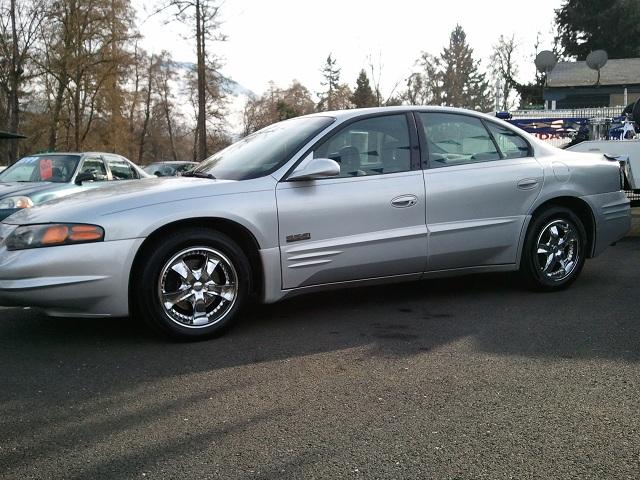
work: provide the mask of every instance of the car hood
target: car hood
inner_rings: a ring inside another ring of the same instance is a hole
[[[52,188],[59,186],[51,182],[0,182],[0,198],[16,195],[28,195]]]
[[[101,216],[114,214],[128,210],[184,200],[228,194],[241,193],[252,181],[213,180],[189,177],[165,177],[126,182],[108,182],[101,186],[65,197],[49,201],[42,205],[20,211],[8,218],[4,223],[19,224],[89,221],[99,222]]]

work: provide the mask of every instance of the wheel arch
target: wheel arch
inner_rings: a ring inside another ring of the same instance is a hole
[[[259,252],[260,246],[254,235],[244,226],[232,220],[218,217],[199,217],[179,220],[165,224],[150,233],[138,249],[134,258],[128,281],[129,303],[132,298],[133,280],[140,271],[141,261],[149,250],[163,235],[176,230],[195,227],[212,229],[224,234],[237,243],[241,250],[246,254],[251,266],[252,276],[251,281],[252,293],[260,293],[263,288],[263,268]],[[129,310],[134,311],[130,303]]]
[[[588,203],[578,197],[570,196],[561,196],[548,199],[536,207],[531,214],[531,218],[535,218],[540,212],[553,206],[560,206],[569,209],[580,219],[584,226],[587,236],[587,244],[586,246],[587,258],[593,257],[594,247],[595,249],[596,231],[595,217],[591,207]]]

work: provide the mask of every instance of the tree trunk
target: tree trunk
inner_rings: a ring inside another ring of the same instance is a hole
[[[58,84],[52,115],[49,132],[48,150],[55,151],[57,146],[57,139],[59,120],[64,98],[64,94],[66,87],[66,82],[61,78]]]
[[[203,21],[200,0],[196,0],[196,27],[197,49],[197,75],[198,97],[198,116],[197,123],[198,139],[197,160],[202,162],[207,156],[206,110],[205,68],[205,47],[204,43],[205,37],[205,32],[203,26]]]
[[[164,109],[165,117],[167,122],[167,126],[169,137],[172,155],[174,161],[178,161],[178,155],[176,149],[174,137],[173,133],[173,129],[169,107],[167,98],[163,101],[164,105]]]
[[[12,133],[17,133],[20,124],[19,117],[20,113],[19,104],[19,92],[18,92],[21,74],[20,67],[18,63],[19,54],[18,47],[18,36],[16,28],[16,0],[11,0],[10,5],[10,12],[12,35],[12,47],[11,70],[9,104],[9,118],[10,116],[9,128]],[[18,157],[18,144],[16,140],[9,142],[9,163],[12,164],[16,162]]]
[[[80,88],[80,80],[76,79],[76,89],[74,93],[73,105],[74,121],[74,147],[75,151],[80,151],[80,135],[81,123]]]
[[[143,123],[142,131],[140,137],[139,149],[138,158],[138,164],[141,164],[144,152],[145,139],[149,121],[150,115],[151,98],[152,88],[152,77],[153,59],[150,60],[148,84],[145,101],[145,115]]]

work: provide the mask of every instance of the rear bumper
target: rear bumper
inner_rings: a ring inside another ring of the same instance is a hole
[[[116,241],[54,247],[8,252],[4,246],[0,247],[0,306],[25,306],[42,308],[51,316],[107,317],[128,316],[128,301],[129,275],[134,257],[143,239],[129,239]]]
[[[592,256],[597,256],[610,245],[624,237],[629,231],[631,227],[631,212],[629,199],[623,191],[587,196],[581,198],[591,206],[594,215],[595,225],[595,239]]]

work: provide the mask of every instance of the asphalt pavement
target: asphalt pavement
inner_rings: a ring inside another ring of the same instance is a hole
[[[567,291],[545,294],[526,291],[507,273],[355,289],[299,297],[276,305],[252,307],[238,326],[223,339],[187,344],[165,343],[128,319],[106,320],[52,319],[32,310],[0,309],[0,478],[13,479],[144,479],[331,479],[335,478],[444,479],[638,479],[640,475],[640,237],[629,237],[587,264],[580,279]]]

